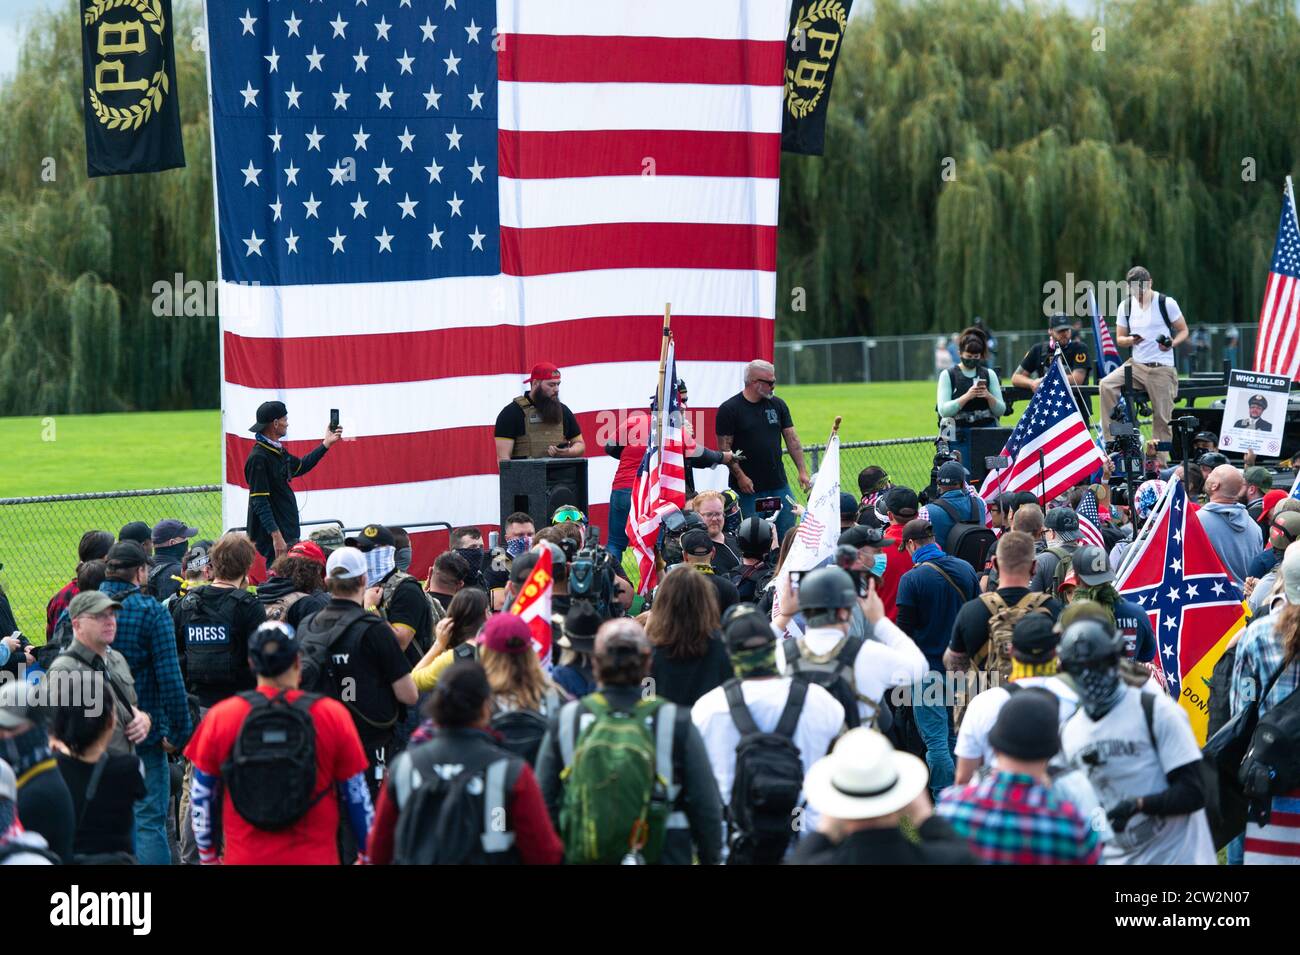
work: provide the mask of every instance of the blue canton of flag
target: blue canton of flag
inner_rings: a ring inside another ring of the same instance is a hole
[[[442,10],[404,0],[375,11],[355,0],[250,0],[245,4],[209,4],[215,158],[222,279],[229,281],[282,285],[425,279],[500,273],[500,233],[498,191],[497,56],[492,46],[497,14],[494,0],[447,0]]]

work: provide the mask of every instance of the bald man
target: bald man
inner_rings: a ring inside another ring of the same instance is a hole
[[[1246,507],[1238,501],[1244,486],[1244,478],[1241,472],[1230,463],[1216,466],[1206,479],[1205,489],[1210,501],[1196,512],[1214,549],[1237,584],[1243,585],[1251,562],[1264,548],[1263,534],[1258,524],[1252,520]]]

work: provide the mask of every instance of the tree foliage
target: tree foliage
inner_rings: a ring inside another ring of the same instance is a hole
[[[980,0],[878,0],[849,26],[832,97],[825,158],[783,156],[777,330],[782,338],[952,330],[981,314],[996,328],[1033,326],[1041,319],[1045,283],[1066,278],[1117,279],[1136,261],[1150,267],[1158,287],[1178,297],[1192,320],[1252,322],[1257,315],[1279,213],[1281,182],[1299,156],[1300,24],[1287,0],[1108,0],[1103,21],[1076,17],[1063,9]],[[192,39],[201,14],[196,0],[174,0],[177,71],[188,168],[152,175],[88,180],[85,174],[82,71],[76,1],[37,19],[27,34],[16,75],[0,92],[0,415],[216,406],[219,394],[218,328],[215,317],[155,317],[153,285],[181,273],[186,280],[212,281],[216,274],[205,65]],[[806,290],[806,311],[791,311],[794,288]],[[42,180],[52,159],[55,181]]]
[[[1300,27],[1289,3],[1234,0],[1107,2],[1104,21],[1078,18],[1063,9],[980,0],[879,0],[849,27],[832,94],[825,158],[783,156],[777,333],[785,338],[955,330],[979,314],[996,327],[1033,327],[1041,318],[1047,281],[1118,280],[1136,262],[1151,269],[1156,287],[1177,296],[1191,320],[1252,322],[1257,317],[1280,209],[1282,183],[1299,155]],[[807,289],[807,312],[791,312],[792,288]]]

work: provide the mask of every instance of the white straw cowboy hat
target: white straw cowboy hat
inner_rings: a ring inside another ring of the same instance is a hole
[[[883,735],[868,728],[854,728],[843,735],[831,753],[814,764],[806,777],[804,787],[808,803],[823,816],[846,820],[855,820],[883,817],[903,809],[925,790],[928,784],[928,771],[925,763],[911,754],[897,751]]]

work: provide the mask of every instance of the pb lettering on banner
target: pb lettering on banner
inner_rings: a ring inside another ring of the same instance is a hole
[[[89,177],[158,171],[185,166],[175,71],[171,0],[85,0],[81,3],[83,54],[84,112]]]
[[[847,26],[852,0],[796,0],[791,8],[790,26],[787,38],[782,140],[782,150],[789,152],[821,156],[824,150],[826,117],[828,113],[833,76]]]

